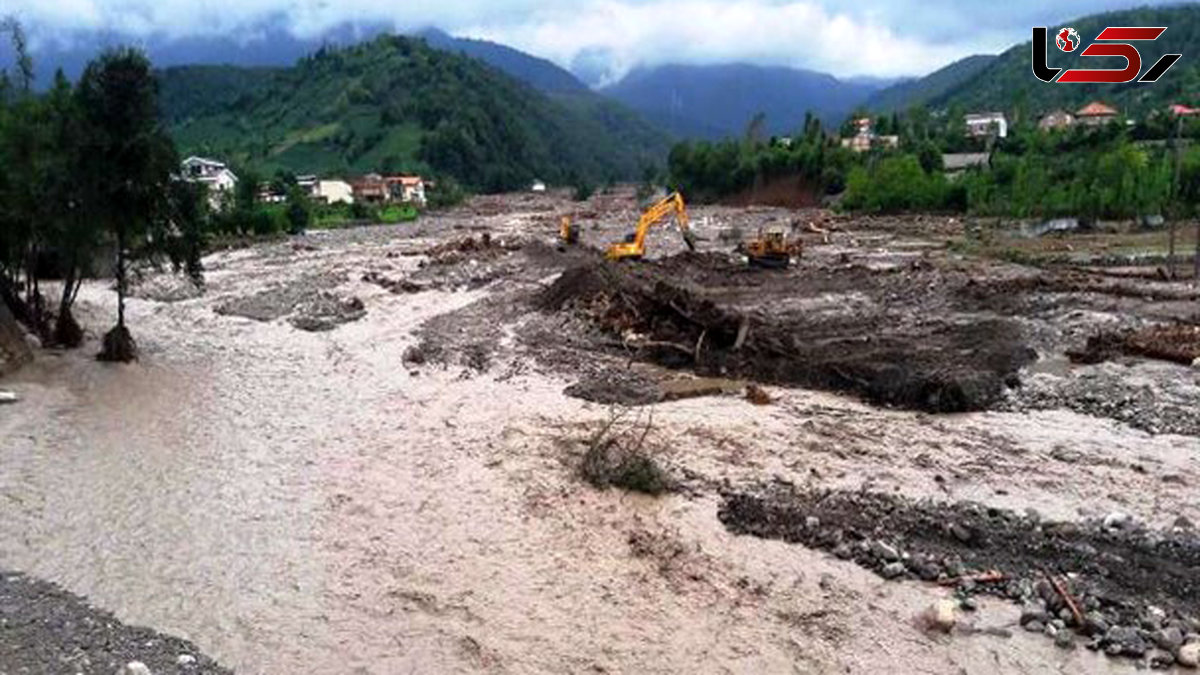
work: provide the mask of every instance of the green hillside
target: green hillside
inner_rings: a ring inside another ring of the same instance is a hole
[[[900,82],[874,94],[866,103],[866,107],[873,111],[884,112],[903,111],[915,105],[924,105],[930,102],[944,98],[948,93],[961,87],[993,62],[997,57],[993,55],[973,55],[955,62],[924,77]]]
[[[351,174],[373,171],[418,171],[452,176],[475,190],[490,191],[518,189],[537,178],[553,183],[638,177],[646,164],[663,162],[669,145],[666,137],[629,110],[586,92],[546,95],[483,63],[460,54],[433,49],[420,39],[386,36],[346,49],[323,49],[291,68],[275,70],[216,67],[167,69],[160,74],[164,113],[182,153],[203,153],[267,174],[282,169],[298,173]]]
[[[1019,105],[1036,114],[1060,108],[1074,110],[1093,100],[1102,100],[1130,115],[1139,115],[1175,102],[1200,103],[1200,5],[1191,4],[1170,7],[1147,8],[1098,14],[1049,26],[1051,33],[1064,26],[1074,27],[1087,45],[1104,28],[1110,26],[1167,26],[1168,30],[1157,41],[1136,43],[1143,60],[1143,74],[1165,53],[1180,53],[1184,56],[1157,83],[1108,85],[1042,83],[1031,74],[1031,43],[1027,41],[1010,49],[961,85],[929,100],[927,104],[934,107],[960,106],[969,110],[994,109],[1008,111]],[[1076,54],[1064,54],[1050,43],[1048,50],[1050,67],[1120,68],[1125,65],[1124,59],[1095,57],[1083,59]]]

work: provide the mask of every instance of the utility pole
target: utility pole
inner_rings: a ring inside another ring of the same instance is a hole
[[[1170,221],[1169,232],[1168,275],[1171,280],[1176,280],[1175,265],[1176,235],[1177,221],[1180,209],[1178,203],[1180,191],[1182,148],[1181,143],[1181,136],[1183,116],[1176,114],[1176,126],[1173,144],[1174,144],[1175,156],[1174,178],[1172,186],[1172,201],[1176,202]]]

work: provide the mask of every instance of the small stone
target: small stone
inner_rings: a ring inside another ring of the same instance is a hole
[[[947,633],[951,632],[956,624],[957,620],[957,614],[955,604],[953,600],[945,599],[937,602],[930,606],[926,612],[926,617],[930,628],[934,629]]]
[[[853,556],[853,550],[850,545],[843,543],[834,548],[833,553],[837,558],[844,560],[850,560]]]
[[[978,601],[972,597],[963,597],[960,602],[959,605],[962,610],[968,612],[974,612],[978,610]]]
[[[1050,622],[1051,626],[1052,625],[1057,629],[1061,630],[1066,628],[1066,622],[1061,619],[1055,619]]]
[[[196,664],[196,658],[193,656],[187,653],[178,655],[177,660],[177,664],[181,666],[188,666]]]
[[[1098,612],[1091,612],[1086,615],[1083,628],[1086,634],[1092,636],[1098,635],[1103,636],[1108,632],[1110,625],[1103,615]]]
[[[1155,635],[1155,642],[1161,649],[1172,652],[1182,646],[1184,641],[1184,636],[1182,630],[1174,626],[1157,631]]]
[[[20,399],[16,393],[8,391],[0,391],[0,405],[17,403]]]
[[[1024,624],[1024,627],[1027,632],[1034,633],[1043,633],[1045,630],[1045,626],[1042,622],[1038,621],[1031,621],[1028,623]]]
[[[1184,667],[1194,669],[1200,666],[1200,643],[1193,642],[1185,645],[1180,648],[1177,654],[1177,660],[1179,664]]]
[[[1198,370],[1200,370],[1200,358],[1196,358],[1192,363],[1192,368]]]
[[[1112,512],[1104,518],[1103,525],[1105,529],[1122,529],[1128,525],[1131,519],[1129,515],[1121,512]]]
[[[121,675],[152,675],[151,670],[143,663],[139,661],[131,661],[124,666]]]
[[[1046,624],[1043,631],[1047,636],[1052,638],[1056,638],[1060,631],[1058,627],[1052,623],[1050,624]]]
[[[1074,638],[1071,632],[1066,630],[1060,630],[1055,636],[1055,643],[1056,647],[1066,650],[1070,650],[1075,648],[1075,643]]]
[[[904,564],[900,562],[893,562],[884,566],[881,571],[881,575],[886,579],[895,579],[905,574],[906,568]]]
[[[1158,669],[1165,669],[1169,668],[1175,664],[1175,657],[1170,651],[1158,649],[1150,651],[1147,659],[1151,668]]]
[[[876,556],[888,562],[893,562],[900,559],[900,555],[896,548],[888,544],[878,540],[873,540],[870,545],[871,552]]]
[[[970,543],[973,538],[973,532],[968,528],[960,524],[956,523],[950,526],[951,534],[962,543]]]
[[[1190,530],[1195,528],[1194,523],[1190,519],[1185,516],[1181,516],[1176,519],[1174,523],[1174,527],[1181,529]]]
[[[1020,624],[1024,626],[1032,622],[1036,622],[1044,625],[1049,618],[1048,613],[1039,605],[1035,603],[1028,603],[1022,609],[1020,620]]]
[[[821,523],[820,519],[814,516],[808,516],[805,521],[805,525],[808,530],[815,530],[819,528]]]
[[[1105,642],[1109,644],[1110,648],[1115,645],[1120,649],[1118,653],[1137,658],[1141,657],[1147,652],[1149,648],[1141,634],[1136,628],[1125,626],[1112,626],[1105,636]]]

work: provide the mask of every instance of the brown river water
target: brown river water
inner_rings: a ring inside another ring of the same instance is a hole
[[[186,637],[225,664],[245,673],[640,672],[1047,672],[1103,672],[1118,667],[1084,653],[1062,654],[1038,636],[932,637],[914,627],[912,618],[944,591],[914,584],[889,584],[858,568],[797,546],[730,536],[716,519],[717,495],[678,495],[656,500],[587,488],[563,459],[562,435],[604,418],[606,410],[562,396],[565,380],[532,372],[505,379],[438,368],[409,372],[400,359],[422,321],[481,299],[487,291],[436,291],[396,296],[354,281],[349,287],[367,303],[368,317],[327,334],[302,333],[284,322],[261,323],[213,313],[218,301],[323,268],[357,272],[391,245],[385,241],[329,246],[286,263],[255,249],[210,258],[209,294],[175,304],[132,299],[128,312],[144,358],[131,366],[100,366],[86,352],[48,356],[3,383],[24,399],[0,412],[0,564],[58,582],[130,622]],[[756,410],[735,399],[706,399],[662,405],[662,432],[680,435],[676,453],[695,452],[694,467],[714,475],[807,475],[810,467],[782,460],[765,448],[797,443],[801,422],[822,409],[900,447],[943,432],[914,414],[877,413],[853,401],[811,392],[781,392],[779,407]],[[877,458],[825,456],[827,475],[909,483],[915,469],[855,470]],[[79,316],[92,331],[111,322],[113,296],[97,283],[84,289]],[[964,419],[963,429],[1024,428],[999,415]],[[980,623],[1010,626],[1017,610],[998,603]],[[661,553],[630,554],[634,532],[657,542]],[[1070,435],[1073,421],[1046,417]],[[741,443],[712,440],[726,432]]]

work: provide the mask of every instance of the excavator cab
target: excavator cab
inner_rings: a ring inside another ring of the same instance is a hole
[[[645,240],[650,228],[672,213],[674,214],[685,242],[691,251],[696,251],[695,239],[691,232],[686,207],[682,195],[676,192],[654,204],[643,213],[634,232],[626,236],[623,242],[610,245],[606,252],[606,257],[610,260],[641,259],[645,253]]]

